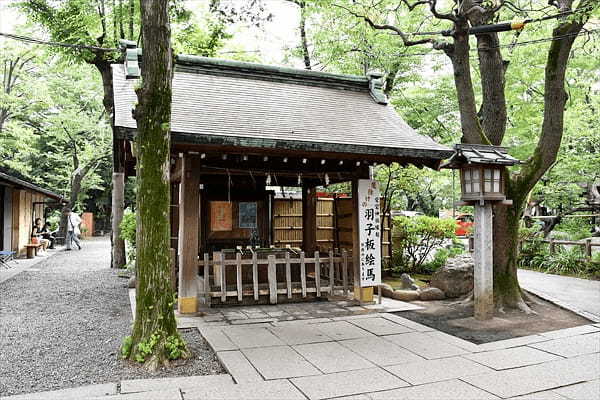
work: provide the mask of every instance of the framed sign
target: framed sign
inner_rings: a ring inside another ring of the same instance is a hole
[[[360,257],[360,267],[361,287],[369,287],[381,284],[381,227],[380,204],[380,192],[378,182],[374,180],[362,179],[358,181],[358,197]]]
[[[218,231],[232,231],[232,203],[224,201],[210,201],[210,223],[211,231],[215,232]]]
[[[239,202],[239,228],[257,228],[257,202]]]

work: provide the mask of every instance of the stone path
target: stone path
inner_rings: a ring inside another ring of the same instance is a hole
[[[525,337],[477,345],[424,326],[379,308],[375,310],[339,302],[232,308],[199,317],[178,318],[179,325],[196,327],[216,353],[229,374],[159,379],[126,380],[110,385],[98,385],[58,392],[49,392],[27,397],[10,397],[6,399],[69,399],[120,400],[281,399],[345,399],[364,400],[387,399],[474,399],[549,399],[596,400],[600,391],[600,324],[592,324]],[[345,316],[332,316],[341,310],[353,313]]]
[[[600,281],[596,281],[564,276],[543,273],[541,272],[519,269],[518,274],[519,282],[523,288],[541,297],[562,307],[570,310],[595,322],[600,322]]]

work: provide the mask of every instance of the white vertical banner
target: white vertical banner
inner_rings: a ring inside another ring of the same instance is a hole
[[[368,179],[360,179],[358,182],[358,207],[359,217],[360,267],[361,287],[366,287],[375,286],[381,284],[381,231],[380,196],[379,184],[377,181]]]

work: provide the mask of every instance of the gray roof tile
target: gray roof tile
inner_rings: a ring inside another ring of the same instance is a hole
[[[428,137],[420,135],[404,122],[391,106],[379,104],[371,97],[367,80],[355,82],[351,85],[340,80],[339,85],[335,83],[334,74],[320,84],[316,75],[310,79],[287,79],[272,72],[240,71],[236,73],[210,68],[194,68],[187,65],[178,67],[174,75],[173,85],[172,130],[175,141],[191,141],[195,137],[215,143],[221,140],[230,144],[252,147],[257,143],[267,143],[264,147],[285,147],[285,143],[293,142],[299,144],[290,147],[297,149],[306,146],[304,150],[344,152],[363,152],[367,154],[382,154],[398,157],[441,159],[450,157],[452,150],[435,142]],[[132,116],[132,109],[137,100],[134,90],[135,80],[126,80],[123,65],[113,65],[115,101],[115,126],[136,129],[136,123]]]

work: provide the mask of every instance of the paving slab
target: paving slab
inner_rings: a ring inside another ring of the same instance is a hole
[[[121,381],[121,393],[147,392],[163,390],[167,388],[172,389],[182,389],[206,386],[222,385],[233,384],[233,380],[229,374],[222,374],[218,375],[193,376],[169,378],[145,379],[139,379],[125,380]]]
[[[371,400],[371,398],[366,395],[362,394],[358,395],[356,395],[346,396],[333,398],[330,400]]]
[[[278,346],[276,347],[254,348],[242,350],[248,360],[265,379],[277,379],[317,375],[322,373],[312,365],[289,346]]]
[[[317,343],[294,346],[292,347],[312,364],[325,373],[341,372],[374,367],[374,365],[350,350],[336,342],[328,342],[326,343]]]
[[[277,319],[273,318],[261,318],[259,319],[234,320],[231,321],[231,325],[251,325],[254,327],[267,327],[271,326],[271,323],[274,322],[278,321]]]
[[[295,326],[300,325],[315,324],[327,322],[331,322],[333,320],[329,318],[314,318],[312,319],[304,319],[300,320],[298,319],[283,321],[273,322],[272,325],[275,326]]]
[[[331,318],[332,320],[337,321],[348,321],[360,319],[376,318],[380,316],[380,313],[372,312],[373,313],[359,314],[354,314],[343,316],[335,317]]]
[[[374,400],[415,400],[419,399],[428,400],[475,400],[498,399],[498,397],[458,380],[448,380],[450,381],[439,382],[399,389],[367,394]]]
[[[540,343],[532,344],[528,346],[565,357],[572,357],[585,354],[597,353],[600,352],[600,333],[594,333],[583,335],[563,338]]]
[[[239,347],[235,344],[223,333],[223,329],[228,329],[228,327],[223,328],[219,327],[208,327],[202,326],[198,328],[200,333],[214,352],[224,351],[231,350],[237,350]]]
[[[223,329],[223,331],[231,341],[241,349],[258,347],[275,346],[285,345],[285,343],[278,338],[265,327],[255,328],[257,327],[231,326],[231,327]]]
[[[223,387],[208,387],[198,388],[191,390],[184,390],[183,397],[186,400],[230,400],[234,399],[255,400],[306,400],[305,396],[287,380],[274,380],[267,381],[234,385]]]
[[[306,325],[308,324],[296,324],[294,325],[272,327],[269,330],[284,342],[289,345],[293,345],[331,341],[332,339],[316,327],[318,326],[314,324]]]
[[[238,384],[243,383],[262,381],[263,379],[252,365],[240,351],[224,351],[217,353],[217,356],[222,365]]]
[[[460,357],[451,357],[449,358],[430,360],[424,360],[406,364],[389,366],[385,367],[385,369],[397,376],[413,385],[417,385],[464,377],[492,372],[494,370],[470,360]]]
[[[382,310],[386,312],[392,312],[411,311],[425,308],[420,306],[406,302],[389,298],[383,297],[381,304],[367,305],[363,307],[371,310]]]
[[[576,400],[595,400],[600,399],[600,380],[595,380],[559,388],[552,390],[556,393],[565,397],[569,399]]]
[[[387,366],[399,364],[404,364],[423,360],[423,358],[411,352],[377,336],[371,336],[362,338],[340,341],[339,343],[378,366]]]
[[[435,329],[419,323],[413,321],[395,314],[387,313],[380,314],[380,316],[386,319],[390,320],[406,327],[414,331],[420,332],[435,331]]]
[[[384,338],[426,359],[433,359],[456,356],[469,353],[466,350],[427,335],[421,332],[414,332],[402,334],[384,336]]]
[[[497,370],[514,368],[537,364],[545,362],[557,360],[562,358],[552,354],[526,346],[519,347],[465,355],[464,357]]]
[[[90,398],[81,398],[81,400],[182,400],[183,398],[181,393],[179,389],[169,389],[167,390],[163,390],[144,392],[140,392],[116,395],[107,396]]]
[[[550,340],[549,338],[539,335],[529,335],[525,336],[491,342],[486,343],[478,345],[481,351],[489,351],[521,346],[542,342]]]
[[[104,384],[90,385],[81,387],[58,390],[32,393],[10,396],[6,397],[2,396],[2,400],[77,400],[85,398],[112,395],[117,393],[117,383],[108,383]]]
[[[477,352],[481,351],[479,345],[473,343],[455,336],[439,331],[430,331],[425,334],[432,337],[461,348],[470,352]]]
[[[408,386],[409,384],[390,373],[380,368],[370,368],[372,369],[359,370],[336,373],[318,376],[305,377],[292,379],[292,383],[310,399],[324,399],[361,394],[369,392],[391,389]]]
[[[344,340],[368,337],[373,337],[373,334],[365,330],[354,325],[347,321],[335,321],[333,322],[328,322],[315,325],[316,328],[329,337],[334,340]]]
[[[597,354],[587,355],[508,370],[496,371],[491,373],[462,378],[462,380],[489,392],[504,398],[513,397],[547,390],[595,379],[600,375],[600,362]]]
[[[600,328],[593,325],[582,325],[580,326],[557,330],[548,332],[540,333],[541,336],[547,337],[553,339],[575,336],[581,335],[589,333],[599,332]]]
[[[361,319],[351,320],[350,322],[355,325],[372,333],[379,336],[384,335],[400,334],[401,333],[413,332],[412,330],[402,325],[396,323],[384,318],[369,318],[367,319]]]
[[[558,394],[553,391],[543,391],[525,395],[516,397],[512,397],[508,400],[566,400],[567,398],[562,396]]]

